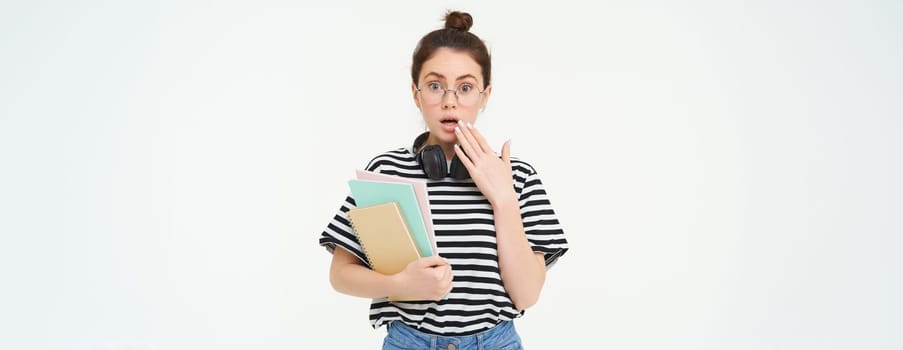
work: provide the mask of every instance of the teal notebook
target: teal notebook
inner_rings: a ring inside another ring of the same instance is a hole
[[[432,247],[425,223],[421,214],[420,207],[413,186],[408,183],[387,182],[353,179],[348,182],[357,207],[362,207],[390,202],[397,202],[406,220],[416,245],[422,257],[433,256]]]

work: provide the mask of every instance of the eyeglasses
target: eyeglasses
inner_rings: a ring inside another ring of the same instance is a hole
[[[472,106],[478,103],[480,97],[486,90],[478,90],[472,83],[462,83],[455,89],[447,89],[437,82],[432,82],[427,84],[424,88],[417,88],[417,90],[420,94],[425,104],[436,104],[441,102],[444,98],[447,92],[453,92],[459,105],[464,106]]]

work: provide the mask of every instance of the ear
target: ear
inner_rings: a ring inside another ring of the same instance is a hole
[[[421,106],[420,105],[420,100],[419,100],[417,95],[418,95],[417,87],[415,83],[411,84],[412,95],[415,105],[418,109],[418,110],[422,110]]]
[[[492,92],[492,86],[490,83],[485,89],[483,95],[482,93],[481,105],[480,109],[483,110],[486,106],[488,102],[490,96]]]

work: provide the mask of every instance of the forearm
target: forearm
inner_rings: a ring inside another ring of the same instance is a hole
[[[515,198],[506,202],[493,205],[500,272],[504,287],[518,310],[522,310],[528,308],[536,303],[545,280],[546,269],[542,255],[534,252],[527,240],[518,204]]]
[[[391,276],[381,274],[355,262],[349,262],[346,257],[334,257],[333,263],[330,270],[330,281],[334,289],[339,292],[344,294],[366,298],[380,298],[396,294],[399,288],[395,275]],[[337,254],[351,254],[340,249],[336,249]],[[351,259],[357,259],[352,256]]]

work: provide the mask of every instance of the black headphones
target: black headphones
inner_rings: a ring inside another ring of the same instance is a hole
[[[446,157],[441,147],[434,144],[423,146],[429,135],[428,131],[421,134],[415,139],[412,150],[415,154],[415,158],[429,179],[438,180],[448,177],[458,180],[470,179],[470,176],[465,166],[455,154],[448,166],[447,164]]]

